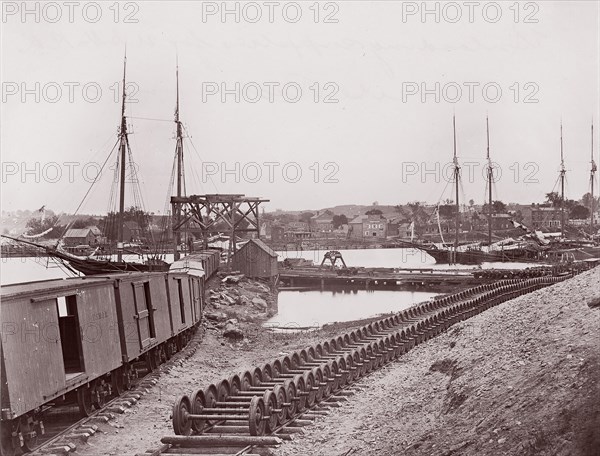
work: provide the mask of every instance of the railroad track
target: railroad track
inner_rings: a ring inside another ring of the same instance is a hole
[[[76,451],[77,443],[86,442],[88,438],[95,434],[98,428],[96,423],[106,423],[115,418],[115,415],[125,413],[125,410],[137,402],[156,382],[161,373],[168,372],[175,364],[192,356],[201,342],[203,336],[201,330],[197,330],[187,345],[180,351],[174,354],[172,358],[159,366],[158,369],[148,372],[134,381],[130,389],[106,402],[100,409],[96,410],[89,416],[71,422],[46,425],[46,432],[44,437],[40,437],[38,445],[31,449],[32,456],[53,454],[63,454]]]
[[[572,272],[560,275],[526,279],[512,279],[479,286],[416,306],[390,317],[385,318],[338,337],[301,350],[250,371],[235,375],[179,398],[173,406],[172,418],[174,435],[163,437],[159,448],[140,453],[135,456],[156,456],[164,454],[187,456],[194,454],[229,455],[249,455],[261,447],[277,446],[297,433],[303,432],[302,427],[310,424],[318,417],[329,414],[332,408],[338,407],[354,393],[360,380],[396,359],[417,345],[444,332],[454,324],[467,319],[503,302],[572,277]]]

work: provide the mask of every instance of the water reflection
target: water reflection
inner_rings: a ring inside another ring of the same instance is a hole
[[[428,291],[395,291],[381,290],[371,291],[354,289],[342,291],[283,291],[278,294],[278,314],[270,319],[265,323],[266,327],[292,328],[305,329],[312,327],[320,327],[328,323],[351,321],[370,317],[385,313],[401,311],[417,303],[428,300],[440,293]]]

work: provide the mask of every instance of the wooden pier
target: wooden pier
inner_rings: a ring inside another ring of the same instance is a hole
[[[372,270],[368,272],[361,272],[356,274],[340,273],[329,269],[308,268],[304,269],[285,269],[280,271],[279,280],[279,288],[295,290],[310,289],[341,289],[390,290],[396,290],[422,288],[435,288],[476,286],[482,284],[491,282],[493,280],[474,277],[472,271],[439,270],[431,269],[407,269],[394,272]]]

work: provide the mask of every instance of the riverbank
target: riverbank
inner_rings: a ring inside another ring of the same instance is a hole
[[[600,454],[600,385],[600,350],[599,346],[600,308],[590,308],[587,303],[600,295],[600,269],[596,268],[572,279],[504,303],[452,328],[448,332],[414,349],[395,363],[361,382],[364,391],[353,396],[352,401],[305,430],[307,434],[273,452],[278,456],[306,454],[351,455],[458,455],[533,455],[588,456]]]

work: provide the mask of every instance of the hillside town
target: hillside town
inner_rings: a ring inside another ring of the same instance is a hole
[[[396,240],[402,241],[445,242],[454,235],[456,224],[456,216],[454,202],[447,199],[443,204],[433,205],[422,202],[394,205],[381,205],[375,201],[371,206],[345,205],[322,209],[301,211],[278,210],[261,213],[259,237],[276,249],[306,249],[314,247],[384,247]],[[46,208],[35,211],[2,212],[2,233],[11,236],[24,234],[35,235],[51,230],[41,238],[47,242],[61,237],[66,249],[74,253],[89,253],[97,248],[103,249],[115,241],[116,233],[111,215],[105,216],[56,214]],[[523,234],[522,226],[545,233],[561,232],[562,211],[559,197],[554,193],[548,193],[545,202],[526,205],[494,201],[492,205],[491,223],[494,240]],[[168,215],[148,214],[131,207],[123,225],[123,239],[127,248],[147,248],[163,245],[171,247],[174,235],[168,224]],[[565,200],[565,230],[574,234],[598,235],[597,222],[600,218],[600,198],[594,198],[594,229],[590,228],[591,195],[587,192],[579,201]],[[471,200],[461,208],[459,231],[462,243],[486,240],[489,210],[487,204],[479,205]],[[180,247],[184,250],[193,249],[194,242],[200,242],[201,233],[190,230],[186,243]],[[223,226],[222,238],[227,236],[227,227]],[[2,249],[15,248],[13,244],[5,244]]]

